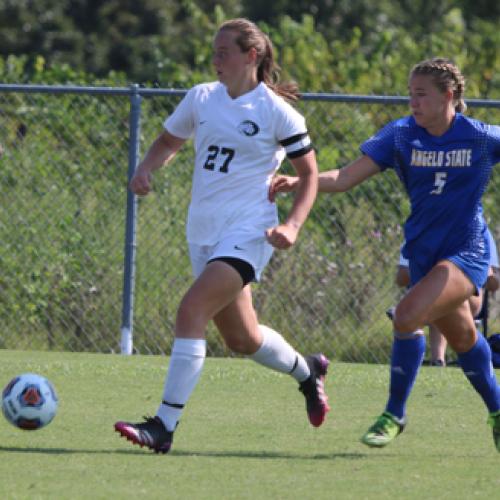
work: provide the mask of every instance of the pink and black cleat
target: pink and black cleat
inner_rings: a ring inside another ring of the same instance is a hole
[[[304,394],[306,401],[306,407],[310,423],[315,427],[319,427],[324,421],[327,413],[330,409],[328,402],[328,398],[324,390],[324,380],[328,370],[329,361],[322,353],[309,355],[305,358],[311,373],[310,377],[299,385],[299,390]]]
[[[114,428],[120,435],[133,443],[143,447],[145,446],[157,453],[168,453],[171,447],[173,440],[173,432],[167,430],[159,417],[144,417],[145,422],[139,423],[131,423],[119,421],[115,423]]]

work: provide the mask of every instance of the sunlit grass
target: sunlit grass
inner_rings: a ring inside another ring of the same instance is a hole
[[[59,414],[47,428],[32,432],[18,430],[0,419],[0,498],[94,498],[273,499],[456,498],[496,498],[500,484],[498,469],[500,457],[494,448],[483,405],[458,368],[423,368],[409,404],[409,426],[387,449],[372,450],[359,443],[359,437],[383,409],[387,392],[388,366],[332,363],[326,386],[332,409],[325,424],[317,429],[310,427],[305,414],[303,398],[292,379],[242,359],[207,359],[204,372],[175,434],[174,446],[170,455],[160,456],[130,444],[113,432],[113,423],[119,419],[139,419],[146,414],[154,414],[161,394],[168,358],[160,357],[4,351],[0,352],[0,385],[6,383],[13,375],[27,371],[40,372],[54,382],[60,398]]]

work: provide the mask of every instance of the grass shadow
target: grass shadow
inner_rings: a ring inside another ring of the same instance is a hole
[[[4,452],[9,453],[29,453],[53,455],[62,454],[60,455],[69,454],[133,454],[131,455],[144,453],[144,451],[137,449],[122,450],[114,449],[107,450],[103,449],[99,450],[89,449],[54,448],[32,448],[10,447],[0,446],[0,453]]]
[[[352,459],[350,460],[361,459],[368,455],[364,453],[352,453],[346,452],[338,453],[334,452],[330,453],[310,454],[312,455],[281,452],[251,451],[247,451],[243,450],[239,451],[195,451],[173,450],[170,455],[177,456],[191,456],[232,458],[275,459],[311,460]]]
[[[264,459],[275,460],[273,459],[312,460],[327,460],[344,459],[355,460],[364,458],[369,455],[365,453],[348,453],[350,452],[311,454],[312,455],[281,452],[255,451],[203,451],[173,450],[168,456],[191,457],[210,457],[233,458]],[[79,454],[114,454],[156,456],[156,454],[144,449],[102,449],[98,450],[94,449],[49,448],[34,448],[10,447],[0,446],[0,452],[11,453],[32,453],[52,455]]]

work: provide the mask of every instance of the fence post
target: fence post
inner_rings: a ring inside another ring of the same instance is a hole
[[[137,196],[127,189],[126,223],[125,232],[124,267],[124,275],[122,305],[121,346],[121,354],[128,355],[132,354],[133,348],[133,318],[135,275],[136,237],[137,205]],[[136,83],[131,85],[129,127],[128,182],[132,178],[138,163],[139,158],[140,138],[140,128],[141,96],[138,91],[139,87]]]

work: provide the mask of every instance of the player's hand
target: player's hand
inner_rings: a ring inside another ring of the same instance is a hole
[[[142,170],[139,168],[134,175],[131,180],[129,186],[130,190],[135,194],[140,196],[144,196],[148,194],[151,190],[152,184],[152,177],[150,172]]]
[[[266,238],[269,243],[274,247],[282,250],[290,248],[295,242],[297,238],[299,230],[298,228],[290,224],[280,224],[280,225],[270,228],[266,230]]]
[[[274,202],[277,194],[280,192],[291,192],[296,190],[300,178],[292,176],[277,175],[272,178],[268,193],[268,197],[271,202]]]

